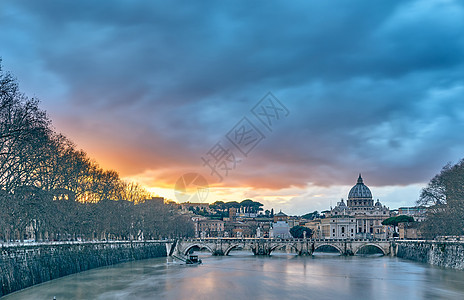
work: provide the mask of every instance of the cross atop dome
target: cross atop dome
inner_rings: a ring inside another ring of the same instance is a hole
[[[363,180],[361,176],[361,174],[360,172],[357,182],[359,184],[363,184]]]

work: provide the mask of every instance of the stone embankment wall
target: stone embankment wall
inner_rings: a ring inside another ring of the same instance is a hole
[[[447,268],[451,268],[455,269],[464,270],[464,242],[460,241],[396,241],[396,255],[401,258],[403,258]]]
[[[71,274],[91,269],[115,264],[128,261],[166,256],[166,244],[163,242],[151,241],[135,241],[131,242],[71,242],[40,244],[30,245],[25,244],[21,245],[1,245],[0,270],[0,297],[7,294],[30,286]]]

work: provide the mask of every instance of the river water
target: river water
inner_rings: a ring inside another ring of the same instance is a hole
[[[204,260],[202,265],[186,265],[167,258],[160,258],[126,263],[92,270],[58,279],[6,296],[1,300],[26,299],[82,299],[311,299],[395,299],[400,300],[423,299],[464,299],[464,271],[448,270],[396,258],[380,256],[360,256],[346,257],[335,255],[316,255],[312,257],[301,257],[276,253],[269,257],[256,257],[247,253],[239,252],[227,257],[199,256]]]

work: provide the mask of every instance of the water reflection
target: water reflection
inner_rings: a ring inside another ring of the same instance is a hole
[[[4,299],[52,299],[55,295],[57,300],[66,299],[246,299],[254,298],[271,299],[293,298],[312,299],[392,299],[400,297],[404,299],[464,299],[464,272],[460,271],[440,269],[395,258],[371,255],[350,257],[346,257],[335,254],[316,255],[311,257],[301,257],[277,252],[270,257],[256,257],[247,252],[231,251],[231,257],[214,257],[207,253],[200,253],[203,265],[187,265],[164,258],[133,262],[89,271],[56,280],[4,297]]]

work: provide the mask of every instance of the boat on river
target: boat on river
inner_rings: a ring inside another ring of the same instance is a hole
[[[187,264],[201,264],[202,262],[202,260],[198,258],[198,255],[189,254],[188,256],[184,256],[178,255],[173,254],[172,257],[174,257],[174,258],[182,261],[186,263]]]
[[[201,264],[202,262],[202,260],[198,258],[198,255],[189,255],[186,261],[186,264]]]

